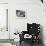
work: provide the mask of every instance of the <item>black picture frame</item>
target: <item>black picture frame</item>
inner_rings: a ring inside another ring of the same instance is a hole
[[[16,10],[16,16],[19,17],[25,17],[25,11],[21,10]]]

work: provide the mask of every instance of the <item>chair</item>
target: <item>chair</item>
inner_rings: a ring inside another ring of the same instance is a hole
[[[22,41],[25,41],[24,35],[27,34],[31,35],[32,36],[29,40],[31,42],[32,46],[34,42],[39,43],[39,38],[40,28],[40,24],[33,23],[31,24],[27,23],[27,31],[22,31],[22,34],[18,35],[20,36],[20,45]],[[26,39],[27,41],[28,39],[29,38]]]

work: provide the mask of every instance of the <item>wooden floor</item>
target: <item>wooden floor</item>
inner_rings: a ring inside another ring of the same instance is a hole
[[[22,44],[18,46],[31,46],[31,44],[23,42],[22,43]],[[34,46],[44,46],[40,44],[38,44],[34,45],[36,44],[32,45]]]

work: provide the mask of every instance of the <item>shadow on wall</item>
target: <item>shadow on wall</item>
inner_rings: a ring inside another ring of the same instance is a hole
[[[42,45],[45,46],[44,43],[43,31],[43,27],[44,26],[40,25],[40,38],[42,41]]]

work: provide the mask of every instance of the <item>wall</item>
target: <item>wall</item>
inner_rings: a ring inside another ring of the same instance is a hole
[[[8,5],[7,4],[2,4],[2,3],[7,3],[8,2],[8,0],[0,0],[0,27],[2,27],[7,24],[5,23],[6,21],[5,20],[6,19],[5,17],[6,17],[6,11],[5,11],[8,8]],[[9,39],[9,32],[5,31],[2,32],[0,31],[0,39]],[[0,46],[12,46],[11,43],[0,43]],[[3,14],[2,14],[3,13]],[[2,16],[1,16],[2,15]],[[5,19],[4,18],[5,18]],[[4,21],[3,21],[4,20]],[[2,24],[3,24],[3,25]],[[2,26],[1,26],[2,25]]]
[[[8,4],[0,4],[0,39],[9,39],[9,33],[10,32],[6,31],[7,25],[7,14]]]
[[[40,23],[42,26],[43,34],[45,43],[46,45],[46,35],[45,37],[46,31],[46,22],[45,9],[45,4],[42,4],[40,0],[11,0],[13,1],[9,2],[10,6],[9,4],[9,16],[10,14],[9,20],[10,18],[9,23],[9,29],[11,33],[10,32],[11,36],[10,34],[11,38],[13,38],[13,33],[17,30],[20,32],[24,30],[27,30],[27,23],[34,23],[32,22],[36,23]],[[16,15],[16,10],[24,10],[26,13],[26,17],[24,18],[17,18]]]
[[[0,0],[0,3],[8,3],[8,0]]]

